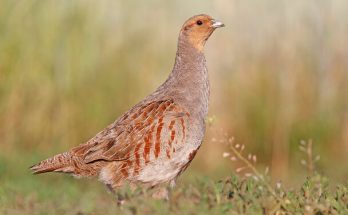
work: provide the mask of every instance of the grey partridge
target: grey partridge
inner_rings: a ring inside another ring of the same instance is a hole
[[[42,161],[30,168],[34,174],[49,172],[58,172],[69,173],[78,177],[89,177],[96,176],[109,187],[114,189],[126,183],[154,186],[168,182],[175,184],[176,179],[188,166],[194,157],[202,142],[205,131],[205,119],[208,110],[209,90],[209,83],[205,57],[203,51],[204,46],[207,40],[216,28],[223,27],[222,23],[207,15],[202,14],[192,17],[186,21],[180,31],[174,68],[166,81],[152,93],[87,142],[80,145],[68,151]]]

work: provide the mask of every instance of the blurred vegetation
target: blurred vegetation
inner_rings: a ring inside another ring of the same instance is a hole
[[[47,187],[56,182],[65,189],[74,189],[73,186],[86,186],[87,182],[74,182],[67,177],[43,176],[47,183],[30,176],[26,168],[39,160],[72,147],[87,140],[152,91],[166,78],[173,64],[178,32],[183,22],[190,16],[204,12],[223,21],[227,26],[215,32],[209,41],[205,51],[211,79],[210,125],[205,142],[192,165],[183,176],[183,181],[191,180],[194,175],[205,175],[214,179],[231,174],[233,166],[220,156],[227,147],[212,140],[224,135],[234,136],[236,142],[246,145],[251,153],[257,154],[259,166],[270,166],[273,179],[296,183],[304,179],[298,148],[299,141],[312,139],[316,153],[322,155],[317,168],[335,180],[347,180],[348,169],[345,164],[348,145],[348,0],[292,0],[271,0],[259,1],[251,0],[183,1],[105,1],[80,0],[74,1],[0,0],[0,177],[0,183],[27,191]],[[43,198],[46,194],[40,195],[33,194],[29,198]],[[32,207],[31,201],[22,201]]]

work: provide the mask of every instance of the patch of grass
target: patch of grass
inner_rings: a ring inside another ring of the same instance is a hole
[[[328,178],[316,173],[313,157],[311,141],[306,142],[302,141],[299,149],[305,153],[306,164],[311,164],[311,168],[305,165],[309,175],[302,185],[290,189],[280,183],[273,184],[267,173],[256,168],[257,159],[255,155],[250,154],[244,156],[245,145],[233,144],[233,139],[227,138],[227,143],[231,152],[225,152],[224,157],[238,163],[236,173],[218,181],[201,175],[192,176],[192,171],[188,171],[181,177],[177,186],[171,191],[169,201],[152,199],[153,190],[147,190],[139,188],[132,190],[128,186],[117,191],[117,196],[122,196],[124,203],[118,207],[116,196],[107,192],[103,185],[95,180],[76,180],[71,177],[49,174],[37,176],[31,175],[27,169],[27,163],[32,162],[32,157],[27,157],[23,152],[22,162],[17,162],[9,157],[3,155],[2,164],[2,173],[0,177],[0,214],[74,214],[78,215],[111,214],[252,214],[348,214],[348,184],[331,184]]]
[[[0,189],[0,214],[7,214],[121,214],[246,214],[348,214],[348,187],[346,183],[334,186],[330,185],[328,179],[319,175],[310,176],[298,189],[286,189],[279,185],[274,187],[275,195],[260,181],[256,181],[253,177],[245,178],[234,176],[218,181],[213,181],[208,178],[201,177],[188,183],[178,185],[171,193],[169,201],[152,199],[148,193],[141,190],[131,191],[127,187],[117,191],[125,197],[125,203],[121,206],[117,206],[115,197],[108,193],[100,186],[94,187],[94,183],[81,182],[77,183],[69,180],[62,180],[52,184],[39,184],[43,179],[32,180],[33,186],[29,189],[25,189],[25,185],[18,185],[15,181],[3,183]]]

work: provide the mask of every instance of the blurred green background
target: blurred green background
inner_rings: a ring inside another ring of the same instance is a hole
[[[192,15],[206,13],[224,22],[226,27],[215,32],[207,43],[205,50],[211,81],[210,122],[207,131],[206,140],[193,163],[183,176],[183,180],[195,176],[223,177],[232,173],[235,165],[221,156],[227,149],[226,145],[218,141],[225,135],[234,137],[236,142],[246,146],[246,151],[257,155],[259,166],[269,166],[273,179],[293,182],[302,177],[303,168],[300,164],[302,154],[297,150],[300,140],[313,139],[315,154],[321,154],[318,170],[338,180],[345,180],[348,176],[347,156],[348,144],[348,1],[344,0],[271,0],[163,1],[157,0],[139,1],[51,0],[47,1],[31,0],[22,1],[0,0],[0,182],[20,180],[25,184],[26,180],[39,181],[44,177],[47,181],[66,180],[77,185],[65,176],[31,176],[27,167],[40,160],[86,141],[151,92],[164,81],[171,70],[175,58],[177,36],[183,22]]]

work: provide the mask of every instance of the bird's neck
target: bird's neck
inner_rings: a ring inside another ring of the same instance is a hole
[[[180,37],[178,43],[178,48],[175,61],[174,67],[163,87],[165,87],[168,94],[174,95],[177,100],[189,109],[194,114],[198,114],[205,118],[208,110],[209,88],[209,83],[205,60],[204,53],[193,46],[188,39],[184,37]]]
[[[204,84],[208,79],[208,74],[207,74],[205,58],[203,51],[198,50],[190,41],[183,36],[180,36],[178,43],[178,47],[176,55],[175,62],[172,72],[168,79],[173,79],[173,82],[178,85],[186,88],[189,86],[200,85]],[[194,87],[200,87],[196,86]]]

